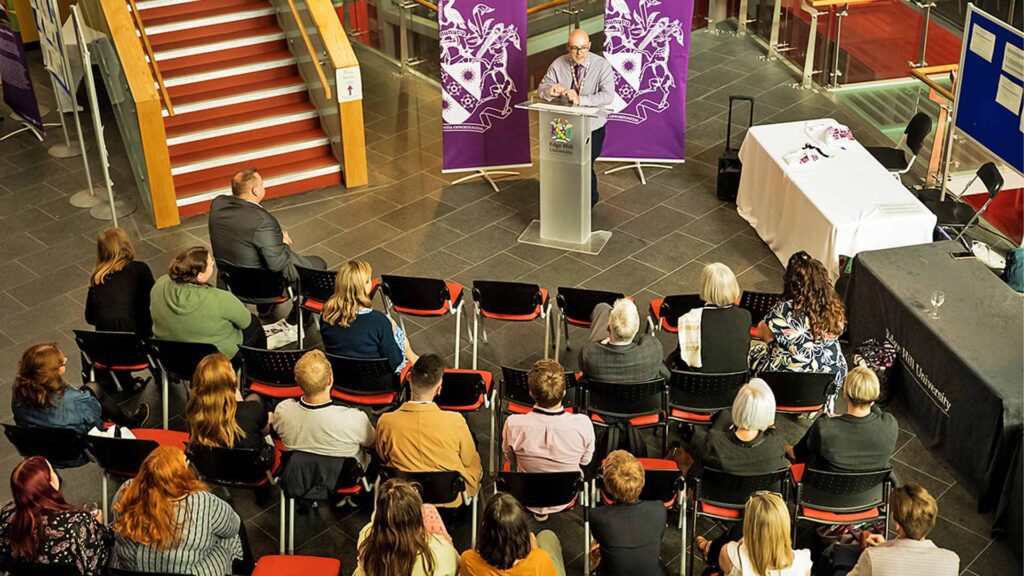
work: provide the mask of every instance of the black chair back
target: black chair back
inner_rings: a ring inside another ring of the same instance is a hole
[[[784,468],[771,473],[759,475],[733,475],[714,468],[704,467],[696,483],[695,497],[700,500],[708,502],[715,505],[732,508],[743,508],[749,498],[754,492],[765,490],[781,493],[784,498],[788,494],[790,473],[788,468]]]
[[[418,484],[421,497],[424,503],[431,504],[447,504],[459,499],[466,488],[465,480],[458,471],[408,472],[389,467],[385,467],[380,470],[381,482],[387,479],[397,478]]]
[[[240,348],[243,360],[243,373],[244,381],[248,383],[253,381],[271,386],[286,387],[296,386],[295,381],[294,369],[297,362],[309,350],[268,350],[242,346]]]
[[[652,381],[637,383],[610,383],[591,380],[584,380],[581,384],[584,399],[583,404],[586,412],[599,415],[603,417],[624,418],[663,412],[667,409],[667,387],[664,380],[660,378]]]
[[[212,344],[195,342],[183,342],[153,338],[151,342],[151,348],[161,369],[170,375],[174,375],[181,380],[191,380],[199,362],[207,356],[218,352],[217,347]]]
[[[265,268],[255,268],[235,266],[221,261],[216,261],[219,272],[219,279],[231,293],[243,302],[254,304],[267,304],[281,302],[289,296],[289,283],[283,272],[275,272]]]
[[[747,371],[727,373],[707,373],[672,370],[669,382],[670,405],[695,412],[711,413],[730,407],[740,387],[748,381],[748,375]]]
[[[107,568],[107,576],[195,576],[192,574],[171,573],[159,572],[151,572],[127,570],[114,568]]]
[[[664,298],[659,310],[659,315],[667,325],[673,328],[677,327],[679,317],[693,309],[701,307],[707,304],[700,298],[699,294],[682,294],[678,295],[671,295]]]
[[[35,563],[13,562],[9,568],[9,576],[81,576],[81,572],[75,564],[47,564]]]
[[[473,296],[474,300],[481,310],[491,314],[512,315],[526,315],[533,314],[538,306],[542,304],[542,296],[539,286],[535,284],[499,281],[482,281],[478,280],[473,282]]]
[[[606,303],[612,306],[616,300],[625,297],[622,293],[567,287],[558,287],[557,291],[556,302],[564,318],[575,323],[589,325],[594,307],[600,303]]]
[[[282,451],[281,462],[276,474],[279,479],[278,486],[287,498],[306,500],[329,500],[330,495],[340,490],[353,488],[360,485],[365,477],[365,472],[359,461],[352,457],[333,457],[301,451]],[[324,470],[331,465],[339,465],[340,472],[332,486],[324,486],[319,474],[309,473],[310,469]]]
[[[384,358],[374,359],[351,358],[327,353],[326,355],[331,365],[334,377],[334,388],[346,394],[359,395],[374,395],[399,391],[399,377],[392,368],[388,360]]]
[[[134,367],[144,365],[149,366],[149,361],[146,343],[134,333],[129,332],[73,330],[76,343],[90,364],[100,364],[109,369],[121,367]]]
[[[229,487],[251,488],[263,485],[268,479],[269,467],[259,461],[260,450],[248,449],[213,447],[194,444],[190,444],[187,449],[189,460],[202,477],[208,482]]]
[[[440,393],[435,397],[434,402],[443,409],[456,409],[474,406],[481,402],[481,397],[486,394],[486,385],[482,374],[477,371],[446,369],[443,375],[442,385]]]
[[[584,481],[580,471],[536,473],[501,471],[498,476],[496,483],[497,490],[509,493],[517,499],[523,506],[531,508],[540,508],[564,506],[576,499],[584,488]]]
[[[1004,180],[1002,175],[999,170],[993,162],[988,162],[979,167],[976,173],[977,177],[981,179],[988,193],[990,198],[995,198],[1002,189],[1004,185]]]
[[[528,382],[528,371],[509,367],[502,365],[502,380],[499,387],[499,401],[503,400],[532,407],[534,401],[529,393]],[[573,407],[577,405],[578,395],[578,385],[575,373],[566,371],[565,375],[566,381],[566,392],[563,401],[563,407]]]
[[[443,308],[446,301],[452,298],[446,283],[442,279],[398,276],[392,275],[382,275],[380,288],[394,307],[416,310],[437,310]]]
[[[775,397],[777,410],[781,412],[794,411],[810,411],[819,407],[825,403],[826,398],[834,384],[834,375],[830,373],[810,372],[772,371],[765,371],[758,374],[770,387]]]
[[[782,300],[782,293],[771,293],[744,291],[741,295],[739,307],[749,311],[751,315],[752,326],[756,327],[765,317],[778,302]]]
[[[142,463],[149,454],[160,445],[155,441],[130,438],[114,438],[98,436],[86,436],[87,451],[92,458],[107,474],[124,478],[134,477],[138,472]]]
[[[88,460],[85,453],[85,440],[83,436],[74,430],[66,428],[32,427],[20,426],[13,424],[3,424],[5,435],[24,459],[33,456],[44,456],[54,468],[69,468],[84,465]]]
[[[295,266],[298,277],[298,293],[301,298],[314,300],[322,304],[328,300],[333,294],[335,288],[336,272],[334,271],[307,268],[300,266]]]
[[[883,504],[886,500],[885,486],[891,474],[891,469],[859,473],[848,473],[830,472],[808,468],[804,472],[800,484],[800,504],[810,506],[817,509],[840,513],[857,511],[871,508]]]
[[[908,149],[915,155],[919,154],[925,140],[932,130],[932,120],[926,113],[918,112],[910,121],[905,129],[906,141]]]

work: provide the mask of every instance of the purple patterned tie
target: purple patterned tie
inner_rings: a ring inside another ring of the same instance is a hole
[[[584,66],[578,63],[574,65],[574,69],[572,85],[571,89],[577,92],[578,95],[581,90],[580,84],[583,76],[583,72]]]

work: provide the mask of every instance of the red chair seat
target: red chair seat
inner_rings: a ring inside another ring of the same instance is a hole
[[[433,310],[427,310],[394,306],[395,310],[403,314],[427,317],[442,316],[450,312],[450,308],[449,301],[445,301],[441,308]],[[454,305],[462,298],[463,286],[455,282],[445,281],[447,287],[451,298],[450,302]]]
[[[776,406],[776,412],[793,413],[812,413],[821,410],[824,404],[813,406]]]
[[[672,408],[670,411],[670,417],[691,421],[706,422],[711,422],[714,413],[702,413],[692,412],[676,408]]]
[[[548,292],[546,288],[540,288],[542,302],[532,312],[525,314],[500,314],[494,313],[481,309],[481,314],[486,317],[504,321],[530,321],[540,316],[542,309],[548,302]]]
[[[870,520],[880,517],[879,509],[876,507],[860,512],[852,513],[840,513],[830,512],[813,508],[806,506],[800,506],[800,515],[803,517],[829,523],[852,523],[862,521]]]
[[[252,576],[339,576],[341,568],[341,563],[338,559],[309,556],[291,555],[269,555],[259,558]]]
[[[533,407],[526,405],[513,402],[509,402],[508,407],[509,412],[516,414],[526,414],[532,411]]]
[[[723,507],[707,503],[708,502],[699,502],[700,512],[722,518],[731,519],[739,519],[742,514],[742,509],[736,509]]]
[[[644,470],[674,470],[678,471],[678,464],[673,460],[658,458],[637,458],[638,461],[642,466]]]
[[[117,371],[126,371],[130,372],[139,371],[145,370],[149,368],[149,363],[142,363],[134,365],[120,366],[116,366],[108,367],[98,362],[94,364],[96,368]]]
[[[801,482],[803,473],[804,473],[806,465],[802,463],[798,464],[792,464],[790,467],[791,474],[794,480],[798,485]]]
[[[265,384],[253,381],[249,385],[249,391],[257,394],[261,396],[269,397],[278,399],[297,398],[303,396],[303,391],[297,386],[291,386],[287,387]]]
[[[340,488],[336,490],[336,493],[342,495],[354,495],[359,493],[363,491],[363,487],[360,483],[350,487]]]
[[[335,389],[331,391],[332,398],[355,404],[371,406],[381,406],[394,403],[397,395],[395,392],[367,395],[362,395],[348,394]]]
[[[631,418],[628,422],[633,426],[642,426],[656,424],[660,421],[660,415],[656,413],[654,414],[644,415]],[[599,414],[592,414],[591,417],[593,421],[601,424],[605,424],[605,422]]]
[[[315,312],[320,313],[325,303],[320,301],[315,300],[307,298],[302,302],[301,306],[306,309]]]
[[[184,450],[188,440],[188,434],[185,432],[171,430],[144,428],[137,428],[131,430],[135,437],[140,440],[149,440],[157,442],[161,446],[170,446]]]
[[[759,338],[758,328],[755,326],[751,327],[750,326],[749,332],[751,337],[754,338]]]

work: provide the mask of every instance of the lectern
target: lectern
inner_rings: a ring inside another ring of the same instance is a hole
[[[537,111],[539,116],[540,170],[540,220],[534,220],[518,238],[518,242],[598,255],[611,237],[611,231],[591,231],[591,173],[590,168],[591,146],[591,122],[598,114],[598,108],[575,106],[568,106],[539,102],[528,102],[516,106],[523,109]]]

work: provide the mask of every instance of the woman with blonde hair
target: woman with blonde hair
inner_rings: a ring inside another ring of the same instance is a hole
[[[152,335],[152,321],[150,313],[150,292],[154,284],[154,277],[148,265],[135,259],[135,250],[125,230],[117,226],[102,230],[97,240],[96,262],[91,275],[85,310],[86,322],[102,331],[113,331],[132,332],[146,339]]]
[[[197,576],[220,576],[233,573],[233,562],[244,558],[240,518],[227,503],[210,493],[189,468],[182,450],[168,446],[157,447],[144,461],[136,477],[122,485],[114,497],[113,514],[113,527],[115,531],[114,567],[126,570],[163,573],[190,574]]]
[[[751,315],[748,311],[738,307],[741,291],[735,275],[729,267],[719,262],[707,264],[702,270],[700,280],[700,298],[706,305],[687,312],[677,319],[679,347],[667,360],[668,365],[677,369],[713,373],[746,371],[750,342]]]
[[[735,541],[735,531],[711,542],[702,537],[697,536],[697,545],[712,566],[716,562],[724,576],[810,576],[812,567],[810,551],[805,549],[793,550],[791,546],[790,518],[788,508],[781,496],[773,492],[759,491],[750,496],[745,507],[741,541]]]
[[[272,453],[272,447],[264,439],[269,430],[270,417],[261,400],[255,394],[243,400],[236,381],[235,371],[229,359],[222,354],[216,353],[203,358],[198,365],[191,381],[191,391],[186,410],[186,419],[191,443],[207,446],[249,449],[269,449]]]
[[[320,327],[325,350],[329,353],[341,356],[370,359],[386,358],[397,373],[403,370],[407,364],[415,363],[418,357],[413,351],[404,332],[395,322],[379,311],[373,310],[370,296],[372,289],[372,268],[368,262],[359,260],[345,262],[337,272],[334,293],[323,306]]]

